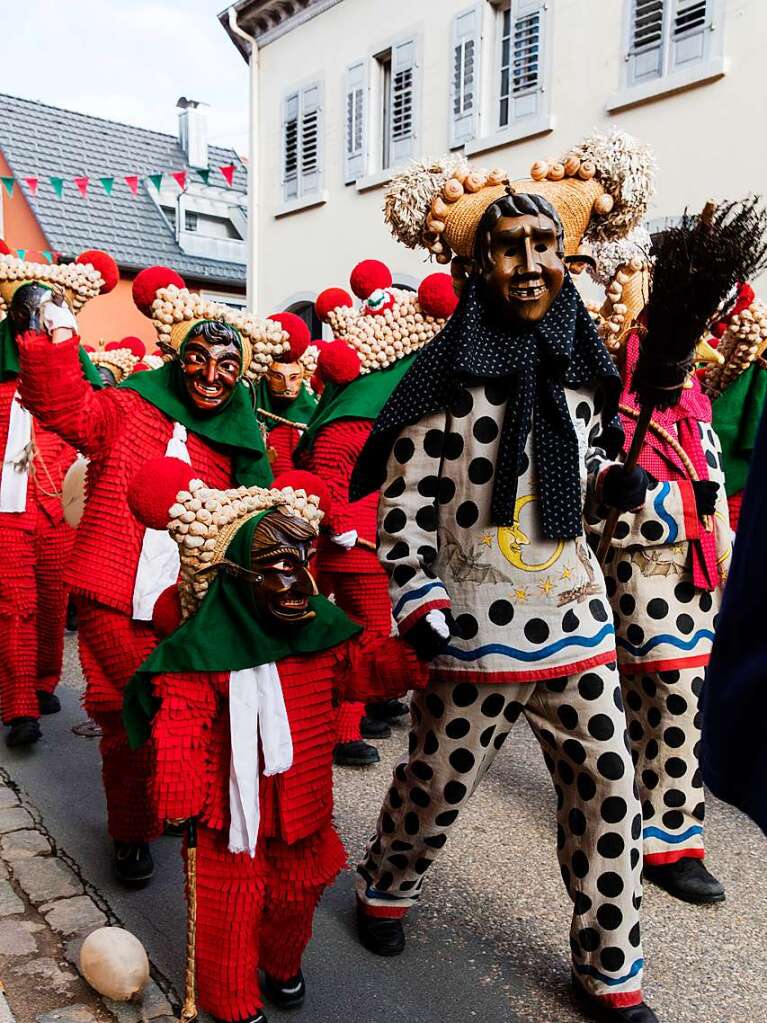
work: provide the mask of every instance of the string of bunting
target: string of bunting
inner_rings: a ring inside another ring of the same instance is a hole
[[[181,191],[185,189],[189,180],[190,171],[170,171],[145,175],[131,174],[124,175],[121,180],[115,176],[103,176],[96,178],[84,175],[67,178],[60,176],[26,176],[21,179],[11,176],[0,176],[0,181],[9,197],[13,197],[16,185],[21,190],[22,181],[32,197],[36,197],[41,185],[47,181],[58,199],[62,198],[66,184],[71,182],[83,199],[87,199],[89,187],[97,181],[106,195],[111,196],[116,183],[126,185],[133,197],[137,196],[142,178],[150,182],[158,192],[162,188],[163,177],[170,176]],[[233,187],[234,176],[236,169],[236,164],[228,164],[217,167],[229,188]],[[211,169],[198,169],[194,172],[206,186],[210,184]]]

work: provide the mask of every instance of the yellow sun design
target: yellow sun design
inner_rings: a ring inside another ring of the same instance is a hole
[[[567,565],[563,567],[561,575],[561,580],[568,580],[572,578],[573,568]]]
[[[527,587],[522,586],[515,589],[513,596],[521,603],[526,603],[529,598],[529,593]]]
[[[492,535],[488,534],[483,534],[480,540],[480,544],[488,547],[492,547],[493,543],[493,539]]]
[[[554,584],[552,582],[550,577],[546,577],[543,581],[538,584],[542,594],[548,598],[554,588]]]

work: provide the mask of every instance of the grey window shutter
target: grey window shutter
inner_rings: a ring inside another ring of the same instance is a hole
[[[321,87],[319,83],[314,83],[301,90],[300,170],[300,195],[309,195],[320,191],[322,167],[322,128]]]
[[[712,0],[675,0],[675,5],[671,30],[671,71],[677,70],[689,64],[704,60],[708,52],[709,28],[712,15]]]
[[[390,139],[390,164],[393,166],[415,155],[415,145],[417,129],[416,112],[417,41],[412,39],[393,46],[391,60],[391,89],[390,102],[391,116]]]
[[[283,105],[283,163],[282,167],[283,195],[285,201],[298,197],[299,181],[299,112],[300,102],[298,93],[293,93],[285,98]]]
[[[517,0],[502,13],[502,33],[499,126],[505,127],[522,118],[534,116],[541,110],[541,95],[544,79],[544,57],[543,42],[545,5],[542,0]]]
[[[629,84],[638,84],[661,76],[664,72],[664,41],[667,6],[673,0],[632,0],[629,48]]]
[[[366,62],[361,61],[347,68],[346,76],[345,117],[345,146],[344,177],[345,183],[351,183],[365,176],[367,161],[367,138],[368,134]]]
[[[452,69],[450,107],[450,147],[462,146],[477,135],[476,125],[479,102],[479,61],[480,49],[479,26],[479,10],[475,6],[455,16],[452,23]]]

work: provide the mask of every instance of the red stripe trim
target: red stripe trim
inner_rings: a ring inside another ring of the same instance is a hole
[[[431,610],[438,609],[444,610],[450,608],[451,604],[450,600],[446,598],[441,598],[424,603],[411,612],[402,620],[398,623],[398,627],[400,634],[404,634]]]
[[[358,897],[358,902],[366,916],[382,919],[400,919],[405,917],[408,911],[408,907],[392,906],[385,906],[373,905],[363,900]]]
[[[700,528],[701,524],[698,517],[693,488],[692,483],[686,480],[680,480],[678,483],[681,495],[683,508],[685,536],[688,541],[700,538]]]
[[[641,989],[634,991],[611,994],[601,994],[594,996],[600,1002],[611,1006],[615,1008],[625,1008],[636,1005],[641,1004],[643,1000]]]
[[[677,659],[673,658],[660,659],[655,661],[619,662],[620,673],[627,675],[632,675],[658,671],[682,670],[687,668],[704,667],[708,665],[710,658],[710,652]]]
[[[534,670],[512,671],[487,671],[479,669],[441,668],[430,668],[430,678],[434,681],[453,681],[457,679],[479,683],[493,684],[505,682],[523,684],[576,674],[591,668],[616,660],[615,650],[611,650],[583,661]]]
[[[677,849],[672,851],[655,853],[644,853],[644,862],[650,865],[662,865],[675,863],[684,858],[704,859],[705,855],[705,849],[698,847],[699,848]]]

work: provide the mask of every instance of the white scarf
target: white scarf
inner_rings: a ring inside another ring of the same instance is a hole
[[[166,530],[157,530],[148,528],[145,532],[135,577],[133,595],[133,620],[151,621],[155,603],[162,592],[177,581],[180,567],[180,558],[177,544]],[[179,423],[174,423],[172,435],[166,447],[165,456],[178,458],[190,465],[191,461],[186,445],[187,435],[186,427]]]
[[[32,440],[32,417],[30,412],[21,405],[16,390],[11,404],[7,440],[2,465],[2,474],[0,478],[0,512],[20,513],[26,511],[26,504],[29,473],[29,461],[25,457],[25,450]]]
[[[260,820],[259,787],[259,735],[264,757],[264,775],[270,776],[287,771],[293,764],[293,744],[277,666],[271,662],[256,667],[230,672],[229,691],[229,707],[231,747],[229,790],[230,824],[228,849],[233,853],[247,852],[252,858],[255,854]]]

